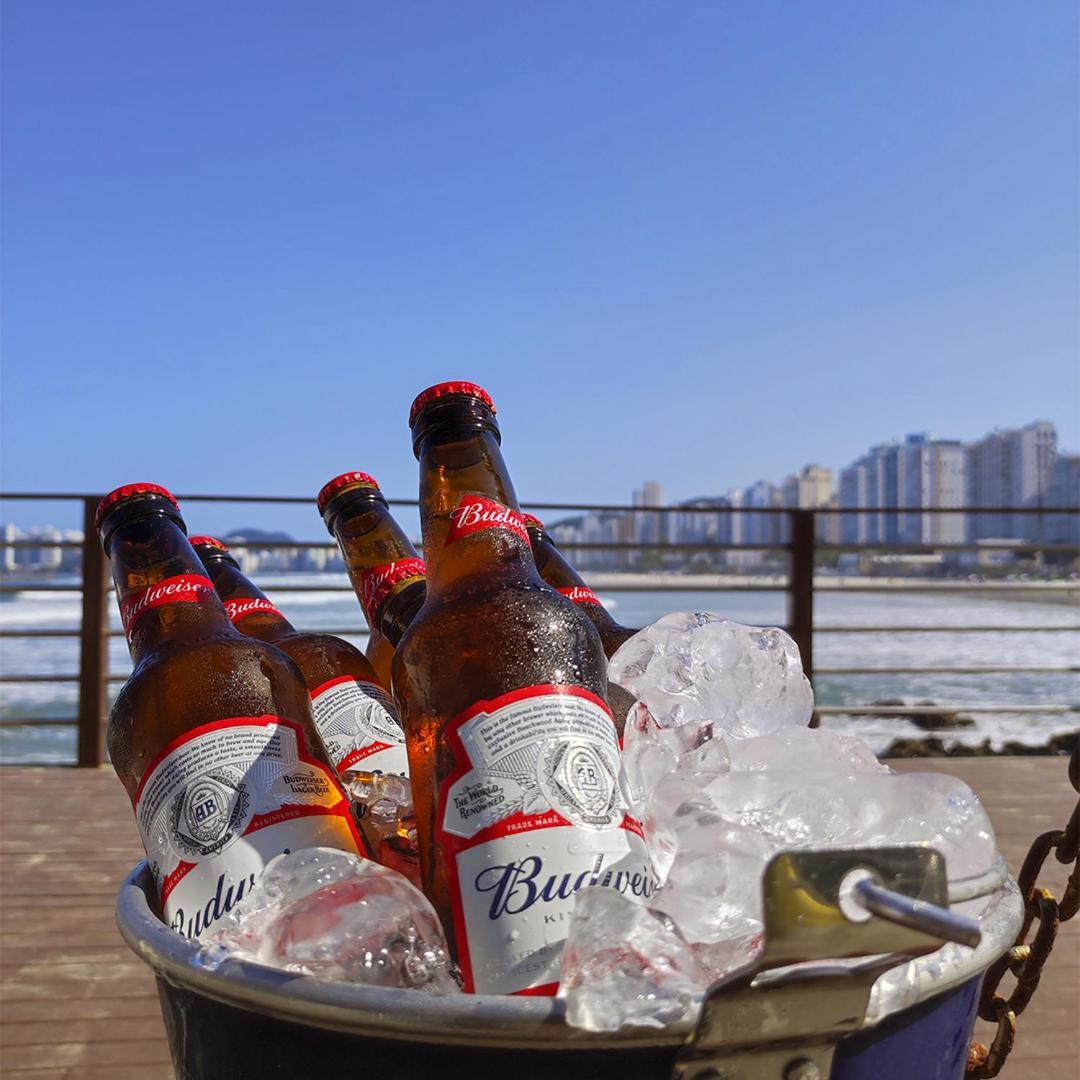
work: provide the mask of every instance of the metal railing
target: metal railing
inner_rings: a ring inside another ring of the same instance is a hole
[[[814,640],[816,635],[864,633],[1049,633],[1080,631],[1080,624],[948,626],[814,625],[815,595],[820,592],[961,592],[971,587],[958,579],[883,581],[815,581],[816,562],[821,551],[871,553],[932,553],[993,550],[1035,555],[1080,555],[1080,545],[1020,542],[989,547],[978,543],[832,543],[819,539],[818,515],[915,514],[913,508],[660,507],[527,503],[526,509],[581,514],[701,515],[784,515],[788,539],[761,543],[636,541],[570,542],[563,546],[570,559],[582,551],[637,552],[779,552],[787,555],[789,572],[755,581],[727,580],[721,574],[702,575],[656,572],[636,581],[607,584],[608,589],[628,592],[657,591],[784,592],[787,600],[787,629],[799,647],[807,676],[953,674],[1080,674],[1080,665],[994,665],[887,667],[814,667]],[[0,494],[0,501],[79,502],[82,511],[83,541],[0,540],[0,549],[80,549],[82,578],[78,584],[0,580],[0,595],[28,591],[75,593],[81,598],[80,629],[0,630],[0,638],[78,638],[78,671],[62,674],[0,671],[0,683],[78,683],[77,711],[74,717],[25,717],[0,722],[8,726],[77,726],[77,765],[94,767],[104,761],[104,734],[108,684],[125,680],[128,675],[109,671],[108,642],[123,632],[110,629],[108,615],[110,580],[107,561],[99,543],[93,519],[101,494],[16,492]],[[908,705],[822,705],[816,713],[889,716],[936,715],[951,707]],[[964,507],[918,509],[917,514],[1033,514],[1042,516],[1080,514],[1077,508]],[[207,502],[311,506],[312,500],[303,496],[179,495],[181,503]],[[957,706],[964,712],[1055,713],[1080,712],[1080,703]],[[246,546],[253,550],[338,550],[331,541],[251,541]],[[350,585],[308,582],[267,585],[273,592],[352,592]],[[309,631],[345,635],[366,635],[357,605],[358,623]],[[1080,582],[1039,583],[1038,588],[1080,593]],[[417,500],[389,499],[391,506],[417,508]],[[998,584],[981,582],[978,589],[994,589]]]

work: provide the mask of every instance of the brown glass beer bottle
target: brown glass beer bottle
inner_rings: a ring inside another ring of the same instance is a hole
[[[588,587],[577,572],[561,553],[541,522],[534,514],[522,513],[524,519],[537,568],[546,583],[577,604],[598,630],[606,655],[609,659],[621,644],[637,633],[636,629],[622,627],[610,615],[593,590]],[[637,701],[630,693],[614,683],[608,683],[608,700],[621,741],[623,736],[627,715]]]
[[[579,574],[563,555],[538,517],[528,513],[523,514],[537,568],[545,582],[580,606],[582,611],[596,627],[601,638],[605,654],[609,659],[625,641],[637,633],[639,629],[623,627],[612,617],[593,590],[587,586]]]
[[[627,814],[615,728],[604,696],[607,684],[602,646],[594,626],[576,606],[540,580],[501,449],[491,398],[476,384],[448,383],[427,390],[415,400],[410,417],[414,450],[420,462],[421,517],[428,575],[426,602],[402,638],[394,658],[394,684],[408,741],[425,889],[450,935],[467,990],[488,993],[551,994],[557,989],[561,954],[575,891],[585,884],[612,887],[643,899],[655,885],[639,824]]]
[[[314,725],[308,692],[294,663],[276,648],[236,631],[187,538],[177,502],[163,487],[134,483],[113,491],[99,505],[96,526],[110,561],[124,628],[135,667],[112,707],[107,735],[110,760],[131,798],[166,923],[189,938],[203,935],[249,891],[267,862],[285,851],[324,845],[356,853],[362,849],[353,816]]]
[[[224,543],[209,536],[190,537],[191,543],[209,575],[232,623],[243,633],[275,645],[295,662],[312,697],[312,709],[317,729],[340,776],[358,772],[408,773],[404,737],[395,705],[364,654],[353,645],[334,635],[298,632],[276,606],[246,577]]]
[[[326,483],[317,496],[317,505],[329,532],[337,541],[371,633],[366,653],[382,683],[391,687],[391,663],[394,651],[403,633],[423,604],[425,593],[425,565],[407,536],[394,519],[376,481],[366,473],[349,471]]]

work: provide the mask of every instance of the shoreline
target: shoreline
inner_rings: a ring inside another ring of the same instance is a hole
[[[1080,581],[1008,582],[974,582],[946,579],[891,577],[815,575],[813,584],[815,593],[868,593],[898,592],[1049,603],[1080,607]],[[789,587],[787,575],[754,575],[647,573],[597,571],[583,574],[587,585],[596,591],[703,592],[744,591],[783,592]]]

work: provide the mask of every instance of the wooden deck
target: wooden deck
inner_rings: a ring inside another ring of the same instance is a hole
[[[124,946],[113,923],[113,902],[118,883],[142,853],[127,798],[109,769],[13,768],[0,769],[0,1073],[9,1080],[160,1080],[173,1076],[153,980],[148,969]],[[1065,759],[1044,758],[932,760],[898,763],[904,771],[942,770],[962,777],[980,793],[998,832],[999,843],[1015,872],[1034,834],[1065,824],[1075,797],[1067,781]],[[1077,1027],[1080,1004],[1080,917],[1064,927],[1033,1005],[1021,1018],[1016,1050],[1002,1075],[1010,1080],[1038,1077],[1073,1078],[1080,1074]],[[1047,881],[1060,897],[1064,870],[1054,862]]]

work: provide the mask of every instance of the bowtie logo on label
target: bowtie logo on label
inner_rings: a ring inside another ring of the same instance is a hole
[[[284,615],[268,600],[264,598],[243,598],[245,599],[229,600],[224,602],[225,609],[231,621],[235,623],[246,616],[257,612],[270,614],[284,620]]]
[[[199,603],[209,601],[216,596],[213,584],[206,576],[194,574],[184,574],[165,579],[130,595],[120,602],[120,614],[125,633],[130,636],[133,626],[142,615],[153,608],[172,603]]]
[[[478,495],[464,495],[450,515],[450,526],[444,546],[448,546],[456,541],[481,530],[494,528],[508,530],[528,543],[528,535],[523,515],[518,511],[497,502]]]

